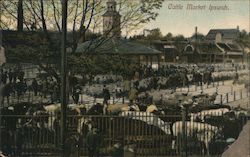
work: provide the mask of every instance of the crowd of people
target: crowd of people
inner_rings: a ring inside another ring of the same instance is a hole
[[[10,101],[10,97],[12,96],[17,99],[18,103],[21,98],[21,97],[27,93],[27,91],[32,92],[34,96],[39,96],[43,98],[46,98],[49,94],[52,102],[60,101],[59,100],[59,94],[60,92],[58,83],[51,78],[42,79],[38,78],[28,79],[24,77],[25,75],[24,71],[20,68],[15,68],[14,70],[12,69],[7,70],[3,69],[2,68],[0,72],[1,92],[1,97],[2,95],[1,103],[4,105],[9,105]]]
[[[237,71],[248,68],[244,65],[241,66],[237,65],[227,65],[227,69],[223,64],[217,65],[201,65],[189,64],[185,65],[177,64],[179,65],[170,64],[160,66],[156,69],[151,66],[143,65],[139,66],[138,69],[134,69],[133,75],[129,76],[123,76],[118,80],[122,79],[123,83],[123,95],[129,98],[130,102],[134,101],[136,93],[141,90],[139,86],[139,81],[145,79],[150,78],[150,89],[156,89],[161,88],[159,82],[162,77],[168,79],[168,84],[165,86],[168,88],[173,88],[186,86],[190,83],[200,85],[203,83],[207,83],[209,84],[214,81],[212,77],[212,73],[223,67],[225,71],[228,69]],[[10,95],[17,96],[17,100],[19,100],[21,96],[25,94],[27,90],[32,91],[34,96],[39,96],[43,98],[47,98],[49,96],[51,102],[59,102],[60,96],[60,86],[59,81],[50,77],[38,77],[31,79],[24,78],[25,72],[19,67],[12,68],[6,69],[1,68],[0,75],[1,84],[3,85],[2,92],[3,97],[1,101],[3,105],[6,98],[9,105],[9,99]],[[87,84],[91,84],[96,81],[98,82],[101,83],[102,81],[97,76],[97,80],[95,80],[95,76],[89,77],[86,76],[84,79],[84,84],[75,77],[71,77],[69,80],[69,93],[74,103],[79,103],[80,95],[82,94],[84,85]],[[104,104],[107,104],[107,102],[110,98],[110,90],[104,85],[110,82],[116,83],[111,77],[103,83],[104,87],[102,95],[104,99]],[[236,74],[237,78],[235,80],[240,77]]]
[[[9,103],[9,96],[10,98],[11,94],[16,95],[18,99],[19,99],[21,95],[25,93],[27,90],[27,84],[25,80],[24,79],[24,74],[25,74],[22,70],[18,69],[11,69],[4,71],[2,68],[0,71],[0,77],[2,89],[1,91],[2,97],[1,103],[4,104],[4,100],[6,97],[8,105]]]
[[[162,66],[157,69],[153,69],[152,67],[148,66],[142,66],[138,69],[137,69],[133,76],[125,78],[122,80],[124,84],[123,93],[129,100],[129,105],[135,104],[139,102],[138,96],[140,92],[139,85],[139,81],[146,78],[151,78],[152,83],[150,88],[155,89],[159,88],[157,83],[159,77],[169,77],[175,75],[188,77],[188,74],[192,74],[196,78],[199,73],[199,79],[194,79],[194,83],[200,80],[201,73],[206,73],[208,82],[211,81],[211,76],[215,69],[214,67],[210,65],[202,67],[194,66],[183,66],[165,65],[167,66]],[[18,99],[28,90],[32,91],[34,94],[34,96],[39,96],[45,99],[49,94],[51,99],[51,103],[60,101],[60,84],[54,79],[50,77],[38,78],[40,77],[34,78],[28,83],[24,73],[21,69],[17,69],[3,70],[3,68],[0,72],[0,78],[3,88],[2,92],[3,96],[2,104],[4,104],[6,97],[7,99],[7,104],[9,104],[9,97],[12,95],[17,95]],[[87,147],[89,152],[89,156],[99,156],[102,138],[99,130],[95,127],[90,129],[87,135],[86,140]],[[80,95],[82,94],[83,88],[82,90],[83,85],[76,78],[72,78],[69,82],[69,92],[75,104],[79,104]],[[103,89],[98,90],[102,90],[103,104],[107,109],[111,96],[111,91],[107,88],[107,84],[103,84]],[[118,142],[114,145],[113,156],[118,157],[122,152],[123,144]],[[73,142],[77,140],[75,136],[71,136],[66,140],[69,142],[68,149],[70,151],[66,153],[72,154],[71,147]],[[142,102],[148,105],[153,103],[152,98],[147,92]],[[236,72],[240,68],[235,68]],[[204,81],[203,77],[200,81]],[[89,82],[93,82],[93,80],[89,80]],[[239,78],[238,74],[236,77]]]

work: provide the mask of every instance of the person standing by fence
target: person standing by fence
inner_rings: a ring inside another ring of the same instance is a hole
[[[86,141],[88,149],[89,157],[99,157],[99,153],[101,144],[101,136],[97,128],[93,127],[87,134]]]
[[[32,88],[35,96],[37,96],[38,88],[38,83],[36,79],[34,78],[32,82]]]
[[[8,73],[9,79],[10,84],[13,80],[13,73],[11,68]]]
[[[238,72],[236,72],[235,77],[233,83],[234,84],[238,81],[239,77]]]
[[[110,93],[106,86],[107,85],[104,85],[103,94],[104,101],[103,102],[104,105],[108,105],[108,101],[110,100]]]
[[[78,104],[80,95],[81,93],[81,89],[80,84],[79,86],[78,84],[74,86],[73,89],[73,93],[72,97],[74,101],[75,104]]]
[[[1,97],[2,95],[1,102],[1,103],[4,108],[4,103],[6,97],[7,100],[7,105],[9,105],[9,98],[11,94],[12,90],[12,84],[10,83],[7,84],[2,86],[1,89]]]
[[[1,82],[4,84],[8,83],[7,82],[8,77],[7,70],[6,72],[2,72],[1,78]]]
[[[129,93],[129,97],[130,105],[132,105],[136,99],[138,94],[138,89],[137,91],[136,87],[135,87],[131,88],[131,89]]]
[[[77,157],[78,155],[79,140],[79,136],[78,135],[73,133],[74,134],[70,134],[70,136],[66,139],[65,150],[66,157]]]

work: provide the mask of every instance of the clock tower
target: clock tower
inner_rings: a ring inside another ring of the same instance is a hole
[[[103,32],[104,36],[109,37],[113,37],[120,38],[121,36],[121,16],[117,10],[116,8],[117,4],[115,0],[108,0],[107,3],[107,10],[103,15]]]

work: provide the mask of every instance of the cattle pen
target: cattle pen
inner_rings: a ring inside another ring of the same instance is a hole
[[[68,157],[84,157],[89,155],[89,149],[88,134],[93,128],[97,129],[98,137],[94,143],[98,149],[100,156],[113,157],[119,157],[122,153],[124,157],[137,156],[145,157],[143,156],[153,157],[157,156],[168,157],[219,157],[238,136],[249,117],[248,103],[249,97],[249,87],[242,84],[233,84],[231,80],[221,80],[209,83],[192,84],[175,88],[161,88],[148,91],[155,99],[153,104],[146,104],[144,95],[138,96],[140,104],[128,105],[128,98],[117,90],[111,92],[111,98],[108,105],[118,109],[125,107],[125,111],[120,110],[112,113],[100,111],[96,106],[101,105],[103,101],[100,89],[103,86],[96,86],[99,93],[83,90],[76,105],[70,98],[68,106],[67,120],[66,151]],[[16,94],[11,94],[9,100],[4,98],[1,105],[0,124],[0,152],[2,151],[8,156],[41,157],[39,156],[49,157],[60,156],[62,152],[61,145],[61,116],[60,105],[52,95],[43,96],[42,93],[35,94],[32,90],[28,88],[25,94],[18,98]],[[187,102],[192,99],[192,104],[183,104]]]
[[[169,157],[190,156],[205,156],[209,153],[211,155],[217,156],[223,153],[228,144],[226,138],[231,137],[237,138],[242,128],[249,117],[244,116],[240,116],[235,120],[231,121],[229,113],[228,119],[221,120],[222,116],[215,120],[213,117],[206,117],[205,122],[194,122],[190,121],[191,116],[184,112],[182,115],[173,115],[155,116],[152,114],[140,112],[136,113],[129,111],[116,115],[85,115],[83,116],[69,115],[67,119],[67,124],[68,132],[66,142],[67,152],[75,157],[86,156],[88,154],[86,142],[86,137],[90,127],[96,127],[100,136],[100,142],[98,145],[101,156],[112,156],[112,153],[120,148],[115,147],[119,145],[123,146],[123,153],[130,152],[137,156],[165,156]],[[2,124],[1,125],[1,149],[13,156],[58,156],[60,153],[60,120],[60,114],[51,114],[45,115],[1,115]],[[217,113],[218,117],[222,113]],[[225,138],[219,138],[223,135]]]

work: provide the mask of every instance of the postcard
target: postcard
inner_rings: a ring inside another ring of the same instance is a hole
[[[159,157],[250,157],[250,138],[249,140],[250,118],[249,94],[250,90],[249,76],[250,68],[249,64],[250,54],[250,1],[246,0],[0,0],[0,157],[39,157],[43,156],[54,157],[101,157]]]

